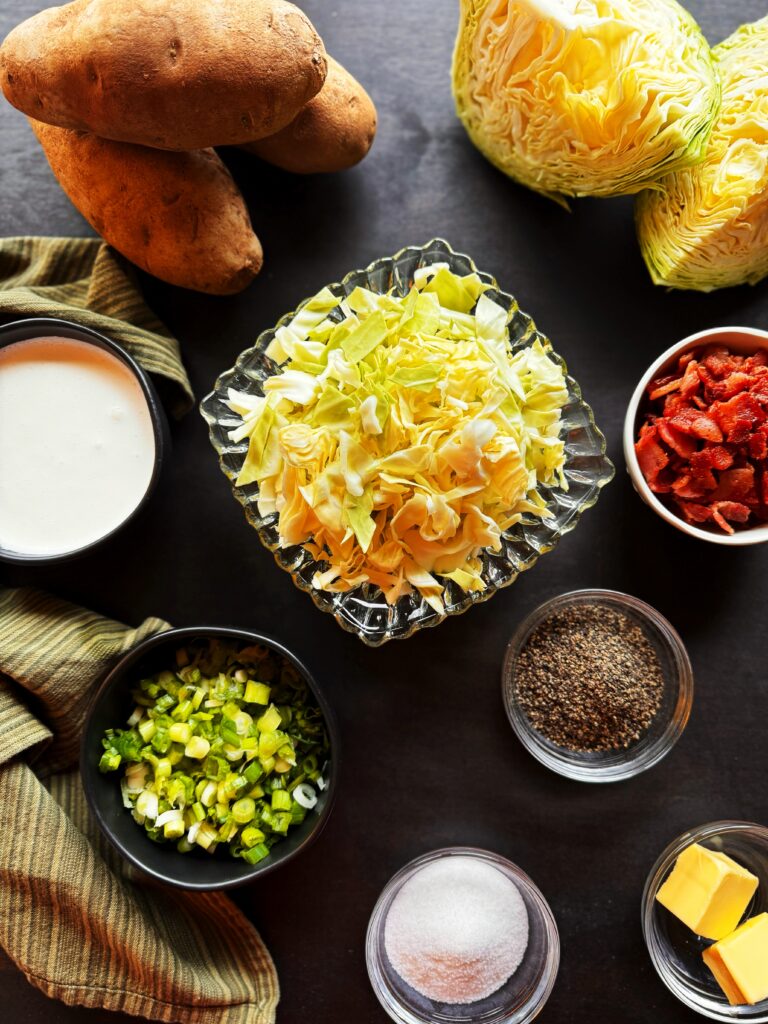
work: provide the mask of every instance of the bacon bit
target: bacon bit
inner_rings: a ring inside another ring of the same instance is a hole
[[[701,523],[709,521],[713,518],[712,510],[707,506],[693,502],[681,501],[677,503],[686,520],[693,523]]]
[[[657,431],[654,426],[651,431],[646,432],[636,444],[635,448],[640,466],[642,472],[652,490],[656,490],[660,473],[669,463],[669,457],[657,440]]]
[[[706,445],[700,454],[705,455],[709,461],[711,468],[718,470],[725,470],[729,468],[733,465],[734,457],[730,450],[726,447],[721,445]]]
[[[695,439],[683,433],[665,419],[659,419],[656,424],[660,438],[669,447],[679,456],[684,459],[689,459],[696,450],[697,443]]]
[[[723,377],[734,371],[741,363],[741,358],[730,353],[728,349],[724,346],[710,346],[704,351],[703,364],[717,377]]]
[[[734,533],[733,523],[744,524],[753,519],[768,521],[768,352],[762,350],[746,358],[719,345],[684,353],[679,359],[675,371],[655,379],[648,387],[648,407],[636,446],[639,465],[651,489],[658,494],[668,493],[679,514],[689,523],[712,523],[727,533]]]
[[[727,399],[739,393],[750,389],[753,383],[753,377],[749,374],[743,372],[737,371],[728,376],[719,386],[720,397]]]
[[[763,404],[768,403],[768,373],[760,375],[754,382],[750,389],[750,394],[759,402]]]
[[[672,392],[680,389],[682,382],[682,378],[675,378],[670,381],[668,380],[663,384],[660,380],[654,390],[650,392],[649,396],[651,400],[655,400],[664,396]]]
[[[745,523],[749,519],[750,509],[744,505],[735,502],[727,501],[720,501],[711,505],[712,513],[714,521],[724,530],[732,535],[735,531],[726,520],[729,520],[740,523]]]
[[[695,500],[701,499],[705,496],[707,488],[701,485],[689,475],[679,476],[672,484],[671,489],[677,498]]]
[[[751,434],[749,441],[749,457],[760,462],[768,459],[768,437],[762,432]]]
[[[683,433],[708,441],[719,442],[723,440],[723,434],[717,422],[707,414],[695,409],[689,409],[680,411],[671,418],[671,424]]]
[[[747,429],[747,435],[743,435],[744,425],[750,428],[753,424],[760,425],[765,421],[766,415],[754,396],[748,393],[740,393],[726,402],[715,401],[711,408],[711,414],[730,443],[735,444],[743,444],[751,430]]]
[[[742,468],[731,469],[720,474],[720,479],[716,489],[710,497],[712,501],[730,501],[757,504],[757,496],[755,490],[755,473],[754,466],[750,465]]]
[[[698,363],[694,358],[687,366],[680,387],[681,394],[686,398],[690,398],[698,389],[700,384],[700,380],[698,372]]]

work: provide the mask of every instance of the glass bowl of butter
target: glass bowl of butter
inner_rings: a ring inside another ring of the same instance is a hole
[[[718,821],[684,833],[668,846],[650,872],[642,898],[642,922],[644,937],[653,964],[662,981],[680,1001],[703,1016],[719,1021],[747,1021],[757,1024],[768,1023],[768,828],[750,822]]]

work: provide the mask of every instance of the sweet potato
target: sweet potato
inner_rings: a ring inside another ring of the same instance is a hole
[[[0,47],[0,79],[6,99],[30,117],[60,127],[89,131],[104,138],[172,150],[192,150],[218,145],[234,145],[273,134],[289,123],[322,86],[327,71],[323,44],[305,14],[283,0],[75,0],[65,6],[44,10],[16,27]]]
[[[242,148],[287,171],[306,174],[340,171],[352,166],[363,159],[372,145],[376,130],[377,116],[373,102],[365,90],[350,73],[332,58],[328,56],[328,73],[323,87],[288,126],[272,136],[245,144]]]
[[[110,245],[144,270],[169,283],[213,294],[230,294],[242,290],[258,272],[262,263],[262,247],[253,231],[244,200],[224,164],[212,149],[181,153],[161,151],[102,139],[87,133],[52,126],[29,119],[62,189],[90,224]]]

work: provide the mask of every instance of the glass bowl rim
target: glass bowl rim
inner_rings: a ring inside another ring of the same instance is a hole
[[[678,633],[667,619],[648,603],[624,592],[598,588],[584,588],[565,592],[538,605],[517,627],[507,645],[501,672],[502,699],[508,720],[515,734],[527,751],[546,767],[560,775],[576,781],[602,784],[630,779],[658,764],[673,748],[686,728],[692,707],[694,686],[692,665],[686,648]],[[591,601],[631,610],[635,615],[651,623],[660,634],[677,668],[676,679],[677,699],[662,734],[647,747],[642,747],[642,741],[624,751],[617,751],[618,763],[603,764],[585,760],[582,755],[544,743],[515,699],[512,682],[516,660],[531,630],[555,610]]]
[[[560,960],[560,938],[556,920],[549,904],[535,882],[515,863],[502,855],[480,847],[458,845],[442,847],[422,854],[403,865],[384,885],[371,913],[366,932],[365,948],[366,966],[370,983],[380,1003],[391,1018],[401,1024],[430,1024],[429,1018],[417,1016],[403,1006],[381,981],[385,975],[377,947],[377,938],[386,921],[384,913],[401,887],[425,865],[449,856],[466,856],[504,869],[514,878],[514,882],[529,896],[541,915],[546,939],[546,950],[540,980],[530,998],[530,1006],[523,1005],[519,1010],[526,1010],[523,1016],[514,1018],[517,1024],[527,1024],[540,1013],[550,996],[558,975]],[[472,1024],[472,1018],[467,1018],[465,1024]]]
[[[703,1002],[692,995],[688,987],[669,970],[659,947],[653,922],[657,893],[662,881],[681,852],[692,844],[728,833],[757,834],[768,851],[768,827],[758,823],[735,819],[723,819],[686,830],[669,843],[653,864],[644,885],[641,901],[641,924],[644,940],[650,959],[657,974],[668,990],[682,1003],[701,1015],[714,1020],[729,1022],[743,1020],[753,1024],[765,1024],[768,1020],[768,998],[757,1005],[758,1016],[747,1016],[742,1012],[745,1006],[732,1006],[727,1003]],[[755,1006],[749,1006],[746,1011],[755,1011]]]

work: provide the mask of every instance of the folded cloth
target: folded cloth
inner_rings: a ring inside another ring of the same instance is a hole
[[[12,237],[0,239],[0,317],[3,322],[30,317],[58,317],[94,329],[120,344],[149,372],[168,382],[168,404],[174,415],[179,416],[190,409],[195,399],[183,365],[177,341],[145,304],[131,268],[103,240],[87,238]]]
[[[149,618],[135,630],[31,589],[0,589],[0,944],[33,985],[66,1003],[115,1010],[157,1020],[193,1024],[272,1024],[279,995],[275,967],[257,932],[228,898],[219,893],[192,894],[140,882],[100,835],[90,816],[76,768],[78,744],[88,700],[96,682],[120,655],[145,637],[170,627],[160,619]]]

